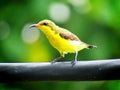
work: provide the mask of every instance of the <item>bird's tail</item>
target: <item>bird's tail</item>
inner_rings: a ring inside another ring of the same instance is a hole
[[[88,48],[89,49],[93,48],[97,48],[97,46],[93,45],[88,45],[87,49]]]

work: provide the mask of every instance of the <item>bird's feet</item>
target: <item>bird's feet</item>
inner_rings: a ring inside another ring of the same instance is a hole
[[[61,56],[56,58],[51,62],[52,64],[58,61],[63,57]]]
[[[54,59],[51,63],[52,64],[56,62]]]
[[[71,61],[72,66],[74,66],[77,62],[77,60],[75,59]]]

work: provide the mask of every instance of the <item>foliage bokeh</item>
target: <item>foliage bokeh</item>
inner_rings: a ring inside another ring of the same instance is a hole
[[[37,32],[37,35],[34,35],[36,32],[32,32],[28,31],[27,34],[24,31],[28,29],[27,27],[32,23],[37,23],[41,20],[45,19],[49,19],[53,20],[56,24],[69,30],[77,35],[84,42],[96,45],[99,48],[90,50],[84,50],[79,53],[78,60],[96,60],[103,59],[118,58],[120,57],[119,53],[120,39],[120,22],[119,18],[120,14],[120,0],[65,0],[9,0],[0,0],[0,55],[0,62],[40,62],[49,61],[58,56],[59,56],[59,53],[51,46],[46,38],[42,32],[36,30]],[[119,90],[120,88],[120,82],[118,81],[101,81],[99,82],[33,82],[1,83],[0,85],[0,89],[3,90],[28,90],[26,89],[34,90],[38,90],[42,89],[47,90],[76,90],[74,89],[81,90]],[[67,55],[66,56],[63,61],[66,60],[71,60],[74,56],[74,54]]]

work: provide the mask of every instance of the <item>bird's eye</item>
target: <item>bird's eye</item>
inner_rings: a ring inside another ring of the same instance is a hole
[[[46,22],[44,22],[43,25],[47,26],[49,24]]]

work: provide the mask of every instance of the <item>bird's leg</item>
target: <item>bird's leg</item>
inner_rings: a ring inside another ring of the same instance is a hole
[[[76,64],[77,60],[77,58],[78,52],[76,51],[74,60],[72,61],[71,62],[72,65]]]
[[[51,62],[54,63],[58,61],[62,58],[64,57],[64,53],[60,52],[60,56],[56,58]]]
[[[56,58],[51,62],[54,63],[58,61],[63,57],[61,56],[60,56]]]

